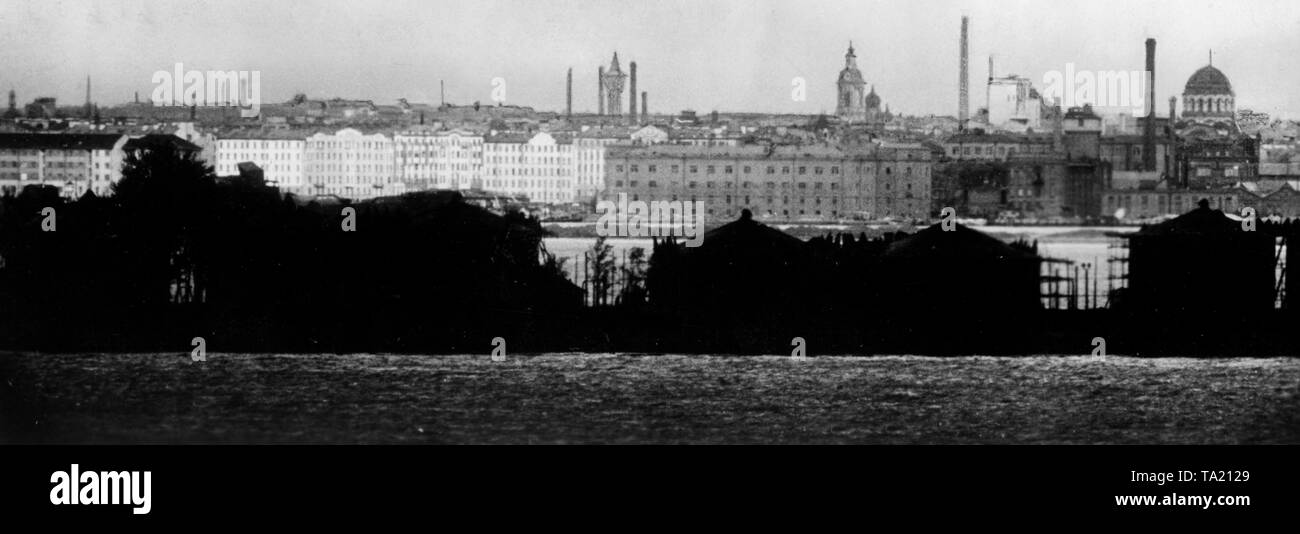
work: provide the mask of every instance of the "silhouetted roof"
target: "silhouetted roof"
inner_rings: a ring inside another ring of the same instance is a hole
[[[750,250],[760,249],[782,253],[799,253],[805,244],[801,239],[753,220],[751,211],[745,209],[737,220],[714,229],[705,233],[701,248],[711,250],[722,248],[739,247]]]
[[[116,143],[121,139],[122,134],[84,134],[62,133],[51,134],[39,133],[0,133],[0,149],[51,150],[111,150]]]
[[[173,135],[167,134],[148,134],[143,136],[130,139],[126,144],[124,149],[129,151],[133,150],[146,149],[171,148],[177,151],[199,151],[201,148],[190,142]]]
[[[888,257],[898,259],[951,259],[959,262],[963,259],[1034,259],[1039,258],[1035,254],[1015,248],[999,239],[957,223],[952,231],[944,231],[940,222],[890,245],[885,254]],[[954,263],[954,269],[960,269],[960,263]]]
[[[1161,223],[1144,227],[1140,230],[1129,235],[1133,237],[1163,236],[1176,235],[1239,234],[1242,230],[1241,222],[1227,217],[1221,210],[1209,209],[1207,200],[1201,199],[1199,207],[1177,217]]]

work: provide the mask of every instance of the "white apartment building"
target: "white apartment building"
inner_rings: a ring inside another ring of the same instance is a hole
[[[381,196],[400,195],[405,190],[401,182],[396,179],[395,160],[395,147],[392,139],[381,133],[367,135],[353,128],[345,128],[333,134],[318,133],[306,138],[303,164],[305,185],[309,194],[322,195],[336,195],[340,197],[359,200]]]
[[[524,194],[531,201],[545,203],[566,203],[576,201],[575,164],[575,154],[573,141],[560,141],[550,134],[543,132],[530,136],[523,134],[498,134],[488,136],[485,143],[483,185],[484,189],[509,194]]]
[[[596,200],[604,189],[605,165],[607,146],[628,143],[625,138],[601,136],[580,136],[574,139],[575,163],[575,195],[578,200],[583,202]]]
[[[397,178],[410,190],[439,189],[454,189],[458,190],[483,188],[485,140],[483,136],[464,130],[456,129],[442,132],[425,132],[413,131],[396,134],[394,140],[396,159]]]
[[[244,162],[253,162],[261,168],[268,185],[278,186],[284,193],[309,194],[315,193],[306,187],[304,161],[306,154],[306,140],[302,137],[286,133],[272,132],[244,132],[218,138],[216,142],[216,154],[215,171],[220,176],[238,175],[238,164]]]
[[[89,190],[100,196],[111,195],[112,184],[119,180],[128,136],[120,134],[22,133],[2,133],[0,137],[0,195],[18,195],[27,185],[48,185],[58,187],[63,197],[78,198]]]

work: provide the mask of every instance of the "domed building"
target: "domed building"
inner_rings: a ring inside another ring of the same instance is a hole
[[[880,111],[881,100],[875,91],[873,84],[870,91],[865,98],[865,106],[868,111]]]
[[[1212,63],[1196,71],[1187,81],[1183,94],[1183,119],[1235,120],[1235,94],[1227,77],[1218,69],[1213,66]]]
[[[837,100],[836,115],[845,123],[864,122],[867,118],[867,112],[865,88],[866,83],[856,63],[856,56],[851,42],[845,57],[845,67],[841,71],[837,79]]]

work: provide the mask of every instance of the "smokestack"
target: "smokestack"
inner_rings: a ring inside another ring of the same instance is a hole
[[[1175,117],[1176,111],[1176,97],[1171,96],[1169,99],[1169,137],[1172,138],[1174,134],[1174,130],[1173,125]]]
[[[445,81],[440,80],[440,107],[445,107],[446,103],[445,102]]]
[[[648,102],[647,92],[643,91],[641,94],[641,116],[640,116],[642,123],[648,122],[648,107],[647,100]]]
[[[605,112],[605,87],[604,82],[605,74],[603,66],[599,66],[598,69],[598,115],[604,116]]]
[[[135,104],[139,104],[139,95],[137,90],[134,94],[134,102]]]
[[[1147,99],[1147,118],[1144,131],[1144,156],[1143,160],[1145,171],[1152,172],[1156,170],[1155,127],[1155,57],[1156,39],[1148,38],[1145,43],[1146,47],[1146,63],[1148,92]]]
[[[959,90],[959,105],[958,114],[959,130],[965,130],[969,115],[968,100],[968,31],[969,17],[963,15],[961,24],[960,57]]]
[[[986,108],[990,116],[992,115],[991,92],[991,86],[994,76],[994,58],[991,53],[988,57],[988,79],[986,85]],[[987,121],[991,124],[992,122],[991,118]]]
[[[1169,142],[1166,149],[1165,164],[1166,169],[1165,173],[1176,184],[1181,185],[1185,185],[1178,175],[1176,152],[1176,133],[1174,125],[1176,108],[1176,97],[1171,96],[1169,99],[1169,114],[1167,135]]]
[[[572,68],[569,68],[567,72],[566,83],[566,119],[571,119],[572,113],[572,87],[573,77]]]
[[[629,124],[633,125],[637,124],[637,65],[635,61],[630,62],[630,99],[629,120]]]

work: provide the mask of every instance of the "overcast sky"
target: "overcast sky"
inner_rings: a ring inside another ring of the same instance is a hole
[[[971,16],[971,108],[982,107],[988,57],[994,54],[997,74],[1016,73],[1030,77],[1040,89],[1044,73],[1072,63],[1080,70],[1142,70],[1144,38],[1157,38],[1157,95],[1162,115],[1169,96],[1179,95],[1188,76],[1207,63],[1208,50],[1233,84],[1239,106],[1300,119],[1300,3],[1295,0],[1032,0],[890,0],[886,1],[754,0],[438,0],[410,1],[202,0],[54,1],[0,0],[0,90],[16,89],[21,104],[46,94],[70,105],[83,102],[86,76],[92,76],[94,100],[106,104],[128,102],[136,90],[144,101],[153,90],[152,74],[181,62],[187,70],[261,70],[263,102],[283,101],[299,91],[312,96],[438,103],[440,80],[445,80],[450,103],[490,102],[493,77],[506,80],[506,102],[550,110],[563,109],[565,69],[574,68],[575,110],[595,111],[596,69],[618,51],[621,62],[638,61],[639,89],[649,92],[651,112],[674,112],[680,109],[812,113],[835,110],[834,82],[848,42],[853,40],[864,75],[893,111],[911,114],[956,114],[960,17]],[[807,79],[807,100],[792,100],[792,78]]]

